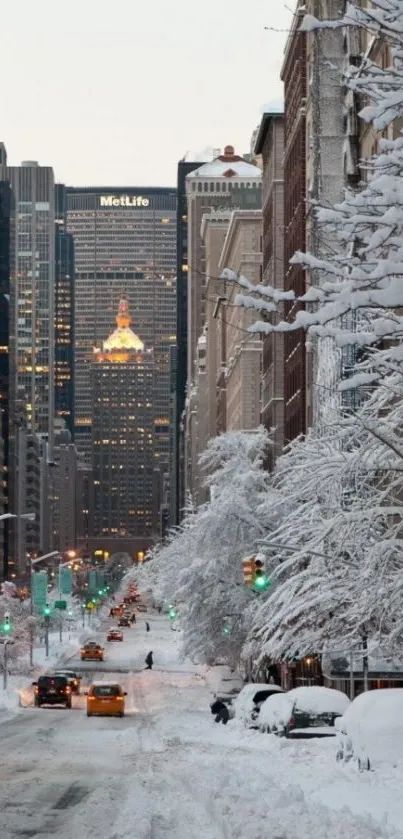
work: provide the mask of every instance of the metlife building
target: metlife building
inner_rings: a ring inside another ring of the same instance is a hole
[[[176,341],[176,211],[177,197],[175,188],[67,187],[67,230],[73,234],[75,247],[75,442],[79,452],[90,463],[92,425],[91,406],[91,378],[90,373],[93,348],[109,334],[114,325],[117,306],[122,295],[127,297],[133,322],[133,328],[147,348],[153,348],[157,371],[154,396],[155,412],[155,458],[163,473],[168,470],[169,432],[169,363],[170,347]]]

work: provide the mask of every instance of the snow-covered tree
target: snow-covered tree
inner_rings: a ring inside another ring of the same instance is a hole
[[[18,598],[7,596],[7,594],[0,596],[0,627],[4,624],[6,615],[9,616],[11,626],[10,639],[13,643],[9,645],[8,652],[9,665],[14,672],[25,672],[27,665],[26,657],[29,650],[31,632],[35,632],[36,622],[36,618],[30,614],[30,606],[29,601],[20,601]],[[3,655],[0,651],[0,669],[2,669]],[[5,635],[1,631],[0,634]]]
[[[272,588],[266,600],[254,608],[246,650],[278,658],[306,654],[344,645],[348,649],[366,639],[390,654],[400,651],[403,638],[403,591],[401,582],[403,567],[403,498],[402,494],[403,444],[401,433],[403,418],[403,377],[397,372],[390,374],[354,415],[335,414],[335,422],[325,433],[310,432],[305,439],[295,441],[288,453],[279,458],[273,478],[273,486],[289,503],[288,512],[274,532],[270,533],[261,547],[272,563]]]
[[[206,481],[211,499],[200,508],[186,517],[181,527],[172,533],[169,544],[157,547],[153,560],[142,571],[153,588],[154,596],[174,602],[178,607],[180,613],[184,653],[196,660],[211,663],[221,658],[233,664],[237,663],[248,629],[244,619],[245,611],[254,595],[243,583],[242,558],[256,552],[258,544],[279,521],[284,510],[282,498],[270,490],[270,477],[262,467],[265,450],[270,443],[266,431],[261,428],[251,432],[231,432],[220,436],[211,441],[201,459],[201,463],[207,475]]]

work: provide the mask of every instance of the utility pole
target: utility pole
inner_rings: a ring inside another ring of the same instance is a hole
[[[10,620],[10,616],[8,612],[6,612],[4,617],[4,621],[2,626],[3,634],[4,655],[3,664],[3,690],[7,690],[8,678],[8,651],[9,635],[12,629]]]
[[[8,639],[4,639],[4,660],[3,683],[3,690],[7,690],[8,678]]]
[[[45,618],[45,655],[47,659],[49,656],[49,623],[50,619],[47,615]]]
[[[362,641],[363,661],[363,682],[364,692],[367,692],[369,688],[368,687],[368,642],[367,635],[363,635]]]

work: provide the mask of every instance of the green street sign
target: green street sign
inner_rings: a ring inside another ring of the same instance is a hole
[[[67,567],[59,569],[60,576],[59,580],[60,594],[70,595],[72,593],[73,583],[73,577],[71,569]]]
[[[67,606],[67,602],[64,600],[58,600],[60,601],[55,601],[54,606],[55,609],[64,610],[66,610]]]
[[[43,612],[44,607],[46,606],[48,594],[48,576],[46,571],[40,571],[38,572],[31,572],[31,593],[34,610],[37,612]]]
[[[92,595],[96,593],[98,589],[97,580],[97,576],[95,571],[90,571],[88,577],[88,585],[89,593]]]

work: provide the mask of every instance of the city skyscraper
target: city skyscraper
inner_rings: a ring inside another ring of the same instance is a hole
[[[27,550],[34,551],[41,549],[44,533],[46,462],[51,459],[53,432],[54,394],[54,300],[55,278],[55,210],[53,169],[33,161],[17,166],[8,167],[3,153],[0,168],[0,181],[7,181],[11,188],[12,215],[10,243],[9,372],[9,452],[8,456],[9,494],[9,509],[18,516],[26,512],[39,510],[41,521],[28,522],[20,518],[13,520],[9,528],[9,564],[16,571],[25,569]],[[34,460],[41,472],[34,481],[31,466]],[[41,489],[41,500],[38,495],[39,485]]]
[[[72,235],[66,231],[66,188],[58,183],[55,188],[55,212],[56,216],[55,229],[55,323],[54,327],[55,335],[55,416],[63,419],[67,428],[72,436],[74,435],[74,264],[74,241]]]
[[[152,349],[146,350],[143,342],[131,329],[128,302],[123,296],[119,304],[116,329],[102,345],[94,348],[91,368],[92,390],[92,458],[93,490],[90,511],[90,546],[92,550],[99,546],[110,551],[127,550],[135,559],[137,551],[144,551],[150,546],[156,525],[156,515],[154,499],[154,407],[152,399],[155,370]]]
[[[30,429],[47,435],[50,446],[53,432],[54,380],[54,343],[55,231],[54,177],[52,167],[41,166],[36,162],[26,162],[19,166],[0,166],[0,180],[8,181],[12,189],[14,210],[11,233],[10,334],[10,411],[11,417],[18,410],[25,415]]]
[[[179,523],[179,511],[184,505],[184,452],[183,439],[180,432],[182,415],[185,407],[187,372],[187,331],[188,269],[188,209],[186,189],[186,176],[203,164],[185,159],[178,162],[177,179],[177,245],[176,262],[177,292],[177,323],[176,327],[177,343],[177,349],[175,361],[176,372],[175,379],[175,392],[171,407],[173,427],[172,439],[171,474],[171,489],[170,518],[173,525]]]
[[[67,187],[67,229],[74,236],[75,252],[75,371],[74,440],[89,467],[91,458],[91,399],[90,376],[93,346],[99,344],[112,327],[116,308],[116,301],[122,293],[127,300],[138,330],[147,347],[154,348],[155,374],[153,398],[155,446],[155,463],[162,476],[169,471],[169,410],[170,388],[169,350],[176,340],[176,190],[168,188],[117,188],[113,187],[79,188]]]
[[[11,193],[9,185],[3,181],[0,185],[0,515],[8,511],[8,490],[9,478],[8,473],[9,449],[9,322],[10,268],[10,231]],[[0,580],[3,574],[7,579],[8,565],[8,522],[6,520],[0,524]]]
[[[180,513],[183,508],[185,495],[189,491],[192,495],[196,492],[199,448],[198,418],[203,422],[201,405],[203,400],[199,401],[200,388],[204,386],[206,361],[205,357],[207,338],[204,329],[206,320],[207,286],[209,301],[216,301],[220,293],[220,275],[210,275],[206,260],[205,244],[202,233],[202,222],[206,214],[217,212],[221,221],[221,211],[241,209],[261,209],[262,189],[262,176],[261,169],[235,153],[233,146],[228,145],[214,159],[189,172],[186,178],[188,240],[188,262],[184,269],[188,276],[187,289],[187,386],[188,398],[183,426],[184,444],[179,450],[185,453],[179,460],[180,467],[178,508]],[[216,392],[214,387],[214,400]]]

